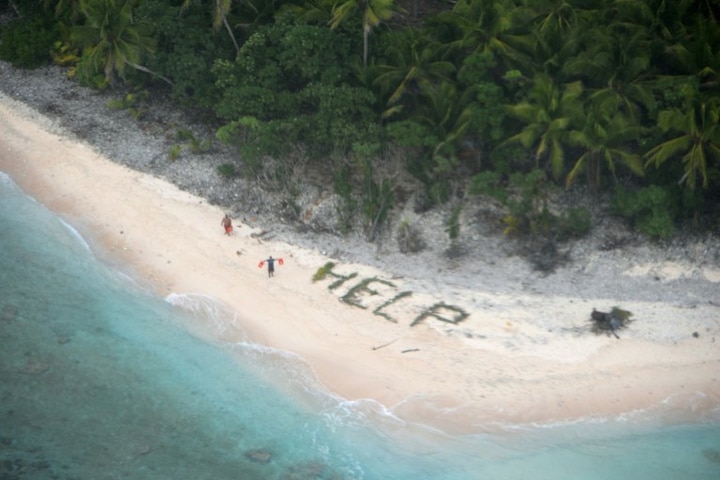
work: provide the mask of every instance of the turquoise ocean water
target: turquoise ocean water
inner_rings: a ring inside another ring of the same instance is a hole
[[[98,260],[81,236],[60,218],[26,195],[5,175],[0,172],[0,479],[75,479],[79,480],[128,479],[218,480],[233,479],[666,479],[720,479],[720,410],[694,414],[695,424],[675,424],[671,413],[644,413],[551,426],[509,426],[493,434],[453,437],[420,425],[406,425],[371,401],[347,402],[328,393],[315,384],[301,358],[248,343],[231,344],[220,341],[222,330],[235,319],[231,311],[207,298],[175,295],[157,299],[120,272]],[[193,325],[216,331],[205,336]]]

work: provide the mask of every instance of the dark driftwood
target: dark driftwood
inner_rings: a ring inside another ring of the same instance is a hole
[[[371,347],[373,351],[378,350],[385,347],[390,345],[398,340],[397,338],[393,340],[384,344],[375,347]]]
[[[263,230],[259,232],[254,232],[250,234],[250,237],[253,238],[260,238],[270,233],[268,230]]]
[[[270,240],[275,237],[275,234],[270,234],[270,231],[266,230],[262,230],[262,231],[256,233],[254,232],[250,234],[250,237],[256,240],[259,244],[263,244],[263,240],[264,241]]]

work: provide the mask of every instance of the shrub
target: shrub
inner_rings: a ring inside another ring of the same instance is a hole
[[[590,212],[585,207],[571,207],[557,216],[548,209],[548,197],[553,185],[546,181],[546,174],[540,170],[534,170],[526,174],[518,173],[508,176],[502,173],[484,172],[471,178],[469,192],[473,195],[483,194],[490,196],[500,201],[507,207],[509,212],[503,219],[506,235],[524,236],[535,236],[546,239],[564,240],[581,237],[590,232],[592,224]]]
[[[613,208],[616,213],[631,220],[636,228],[647,235],[654,238],[668,238],[674,234],[674,220],[677,214],[677,200],[670,190],[656,185],[630,192],[619,190],[614,200]]]
[[[409,224],[407,220],[403,220],[398,227],[397,238],[398,246],[401,253],[415,253],[425,249],[425,243],[422,238],[419,230],[415,227]]]
[[[337,211],[340,218],[340,228],[343,233],[347,233],[351,230],[355,212],[357,206],[357,202],[353,194],[353,181],[350,169],[346,166],[341,166],[334,174],[334,191],[341,199],[337,206]]]
[[[363,186],[361,207],[369,226],[368,233],[368,237],[370,241],[374,241],[378,230],[382,225],[386,219],[388,214],[392,209],[395,201],[395,184],[393,179],[387,178],[383,178],[376,181],[372,161],[366,158],[359,159],[359,166],[361,170]]]
[[[541,170],[534,170],[526,174],[518,173],[510,176],[510,187],[515,194],[508,197],[506,204],[511,212],[504,220],[507,225],[505,233],[509,235],[548,234],[551,230],[555,219],[546,206],[550,185],[546,180],[546,174]]]
[[[176,144],[171,147],[169,154],[169,159],[172,161],[176,160],[180,155],[182,151],[182,146],[177,144]]]
[[[212,139],[203,139],[203,140],[196,138],[190,130],[184,129],[179,129],[176,134],[176,138],[180,141],[185,142],[190,151],[194,153],[199,154],[205,153],[211,150],[212,146]]]
[[[0,58],[9,62],[14,66],[24,68],[36,68],[49,63],[52,59],[52,54],[54,43],[59,37],[59,30],[54,23],[41,17],[25,17],[12,22],[2,33],[2,38],[0,42]]]
[[[379,184],[372,180],[365,179],[367,186],[363,200],[363,209],[366,218],[370,225],[368,238],[369,236],[370,241],[374,241],[378,229],[382,226],[394,204],[394,193],[395,185],[392,179],[382,179]]]
[[[457,206],[452,209],[452,211],[446,223],[446,228],[445,230],[451,240],[455,240],[459,237],[460,229],[459,218],[462,208],[461,206]]]
[[[122,99],[110,99],[107,104],[109,108],[122,110],[126,111],[137,120],[145,116],[145,111],[138,106],[140,101],[146,100],[148,96],[148,91],[141,91],[137,93],[129,93]]]
[[[592,220],[590,212],[584,207],[572,207],[559,215],[557,225],[557,234],[560,239],[577,238],[583,237],[590,232],[592,224]]]
[[[237,175],[237,170],[235,165],[228,163],[217,166],[217,171],[220,176],[226,179],[231,179]]]
[[[504,185],[507,183],[507,176],[497,172],[485,171],[472,177],[470,182],[469,189],[470,194],[479,195],[488,195],[504,203],[508,200],[508,192]]]
[[[216,87],[222,92],[213,109],[219,118],[232,122],[226,133],[233,132],[246,137],[242,142],[237,141],[243,157],[265,155],[275,157],[287,155],[296,145],[301,144],[317,159],[334,154],[347,154],[350,148],[357,144],[375,142],[380,133],[375,114],[371,107],[375,97],[369,89],[349,83],[354,76],[351,66],[356,52],[347,45],[346,36],[321,26],[294,24],[292,18],[282,16],[274,24],[261,26],[244,43],[234,61],[220,59],[214,63],[212,71],[217,78]],[[237,129],[238,122],[252,117],[254,124],[251,129]]]
[[[220,92],[215,83],[216,79],[212,72],[212,65],[215,60],[233,58],[235,53],[234,48],[228,35],[219,33],[208,27],[207,12],[205,2],[185,2],[185,8],[179,5],[184,2],[157,0],[142,0],[135,9],[135,19],[139,22],[153,24],[153,36],[156,43],[155,54],[146,59],[146,67],[171,79],[174,84],[171,90],[171,97],[182,105],[198,109],[210,109]]]

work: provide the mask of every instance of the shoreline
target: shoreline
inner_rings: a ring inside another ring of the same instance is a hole
[[[6,172],[22,189],[77,229],[101,260],[132,276],[156,295],[199,294],[216,299],[234,310],[243,330],[227,334],[229,340],[248,340],[299,355],[310,366],[322,386],[347,400],[374,399],[402,420],[430,425],[449,433],[481,433],[490,425],[564,422],[594,416],[611,417],[673,402],[678,416],[687,415],[689,404],[703,395],[694,412],[714,411],[720,402],[720,308],[708,301],[691,306],[675,301],[622,301],[622,307],[633,312],[636,321],[616,339],[589,333],[587,318],[592,308],[613,305],[614,299],[487,291],[458,285],[433,285],[432,279],[399,278],[366,265],[339,262],[321,253],[274,239],[262,240],[261,229],[235,220],[235,235],[226,238],[220,225],[222,209],[149,174],[133,170],[101,156],[89,146],[51,132],[36,114],[0,93],[0,170]],[[285,259],[272,280],[257,264],[269,255]],[[335,262],[332,275],[313,283],[312,276],[329,261]],[[720,288],[715,266],[702,270],[706,280]],[[645,275],[638,266],[628,266],[628,274]]]

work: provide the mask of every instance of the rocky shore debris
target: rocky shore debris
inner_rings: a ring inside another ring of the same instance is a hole
[[[591,328],[592,332],[597,334],[604,333],[608,335],[612,334],[615,338],[620,339],[616,332],[627,327],[632,321],[632,313],[617,307],[612,307],[610,312],[604,312],[593,309],[591,316],[591,320],[593,324]]]

